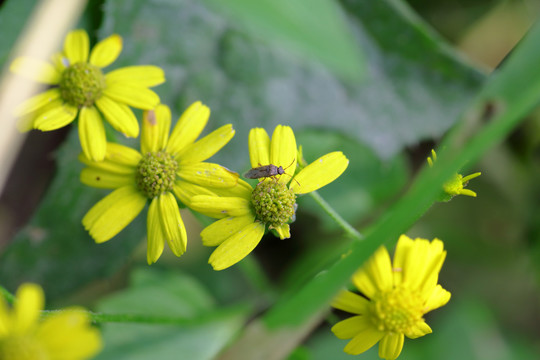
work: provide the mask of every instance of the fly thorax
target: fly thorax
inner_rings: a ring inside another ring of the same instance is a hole
[[[135,178],[137,186],[142,193],[149,198],[153,198],[160,195],[165,192],[172,190],[176,177],[176,172],[178,168],[178,164],[172,155],[166,152],[148,152],[143,157],[137,166]]]
[[[104,76],[101,70],[97,67],[88,63],[80,62],[67,67],[63,72],[59,85],[60,92],[63,100],[70,104],[79,108],[92,106],[101,96],[106,85]]]

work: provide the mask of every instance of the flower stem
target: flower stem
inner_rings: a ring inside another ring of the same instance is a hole
[[[14,295],[12,294],[6,289],[2,286],[0,284],[0,292],[1,296],[3,296],[9,304],[13,305],[14,304],[16,299]]]
[[[309,194],[326,213],[351,237],[356,240],[361,240],[365,237],[359,232],[336,212],[320,195],[318,192],[314,191]]]
[[[128,314],[117,314],[97,313],[89,311],[85,311],[93,323],[130,323],[153,324],[171,324],[183,326],[191,326],[214,322],[237,315],[238,316],[249,314],[252,306],[247,304],[241,304],[236,306],[205,312],[203,314],[190,317],[178,317],[162,315]],[[64,311],[62,310],[45,310],[41,313],[46,317]]]

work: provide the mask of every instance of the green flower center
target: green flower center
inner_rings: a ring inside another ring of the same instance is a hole
[[[254,207],[257,217],[257,219],[275,228],[288,222],[295,215],[296,196],[292,191],[288,189],[286,185],[275,180],[267,180],[259,183],[252,192],[251,201]]]
[[[0,359],[4,360],[47,360],[49,357],[46,351],[34,338],[21,336],[10,336],[1,340],[0,341]]]
[[[80,108],[83,107],[91,106],[100,98],[105,87],[105,78],[102,72],[98,67],[86,63],[80,62],[72,65],[65,69],[60,80],[59,87],[63,100],[72,105]]]
[[[377,296],[372,301],[372,312],[373,316],[372,320],[379,331],[389,331],[399,333],[410,333],[418,323],[423,321],[423,302],[419,295],[410,291],[409,289],[402,287],[398,287]]]
[[[178,164],[172,155],[166,152],[150,152],[145,154],[137,166],[136,177],[136,183],[139,190],[145,194],[149,198],[153,198],[160,195],[164,192],[172,190],[176,177],[176,172],[178,168]]]

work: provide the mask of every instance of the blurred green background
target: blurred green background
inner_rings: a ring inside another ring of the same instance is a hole
[[[490,73],[504,59],[536,19],[540,1],[370,1],[366,0],[260,1],[256,7],[250,1],[142,0],[89,1],[79,26],[87,29],[95,41],[116,32],[124,38],[124,51],[111,68],[135,64],[154,64],[165,69],[167,82],[155,89],[177,117],[192,101],[201,100],[213,109],[208,131],[231,122],[238,133],[214,160],[241,173],[248,169],[247,135],[251,127],[263,127],[270,131],[278,124],[291,124],[309,162],[330,151],[342,150],[351,161],[343,176],[319,192],[345,218],[361,230],[382,214],[405,190],[431,150],[454,123]],[[188,252],[179,259],[167,252],[153,267],[146,266],[145,219],[144,215],[106,244],[96,245],[79,224],[83,214],[108,191],[86,188],[79,181],[77,128],[51,133],[30,133],[0,200],[0,283],[13,292],[22,281],[34,281],[44,286],[50,309],[74,303],[99,311],[173,316],[188,319],[184,325],[102,324],[106,347],[98,359],[173,359],[180,352],[190,359],[213,359],[233,341],[248,321],[265,310],[282,294],[292,292],[336,260],[328,257],[346,243],[339,228],[307,197],[301,197],[291,239],[281,241],[267,234],[251,257],[229,270],[214,273],[206,262],[212,249],[202,248],[198,236],[201,226],[188,210],[182,210],[190,234]],[[503,142],[462,173],[481,171],[483,175],[468,184],[478,198],[458,197],[447,203],[436,203],[407,235],[442,239],[449,253],[439,282],[452,293],[452,301],[443,308],[427,315],[433,334],[406,343],[400,359],[540,359],[540,118],[536,110]],[[289,357],[293,359],[353,359],[341,351],[347,342],[335,338],[329,330],[339,315],[327,314]],[[7,0],[0,6],[0,62],[4,64],[36,1]],[[257,276],[255,261],[261,265],[269,280]],[[374,348],[359,358],[378,358]],[[125,142],[138,147],[138,140]]]

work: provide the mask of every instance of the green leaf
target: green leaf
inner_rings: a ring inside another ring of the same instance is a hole
[[[111,295],[100,302],[99,311],[111,313],[124,313],[150,315],[167,315],[173,317],[190,317],[211,309],[216,304],[210,294],[193,278],[186,275],[147,268],[140,268],[132,272],[131,287],[117,294]]]
[[[170,104],[177,116],[193,101],[200,100],[209,105],[213,112],[209,123],[211,129],[232,122],[237,132],[236,137],[215,159],[229,168],[241,168],[246,162],[246,141],[250,128],[256,126],[272,130],[278,124],[291,124],[295,131],[313,127],[342,133],[374,150],[379,157],[389,158],[405,146],[426,138],[441,136],[455,121],[467,101],[478,88],[484,76],[457,58],[447,46],[421,23],[411,17],[400,2],[363,0],[354,2],[343,2],[342,7],[356,41],[365,53],[368,71],[363,82],[343,83],[315,61],[301,60],[289,54],[287,50],[258,40],[257,35],[219,13],[194,0],[148,2],[140,0],[106,1],[102,36],[117,32],[124,37],[125,49],[116,65],[154,64],[164,68],[168,82],[157,88],[163,103]]]
[[[180,316],[192,321],[187,324],[174,325],[131,323],[104,323],[103,330],[105,349],[96,359],[169,359],[178,358],[179,354],[186,359],[213,359],[231,339],[242,326],[249,311],[249,307],[243,307],[226,311],[216,309],[214,302],[210,295],[195,279],[180,273],[157,271],[147,267],[134,272],[131,287],[101,301],[98,307],[100,311],[112,314],[117,313],[125,314],[160,315],[173,319]]]
[[[286,0],[232,0],[225,2],[209,0],[210,4],[218,7],[232,17],[232,21],[238,21],[242,23],[263,41],[271,42],[287,50],[304,56],[308,59],[316,59],[328,67],[345,80],[352,81],[360,81],[364,70],[364,60],[360,54],[360,50],[351,33],[343,13],[335,1],[327,0],[292,1]]]

